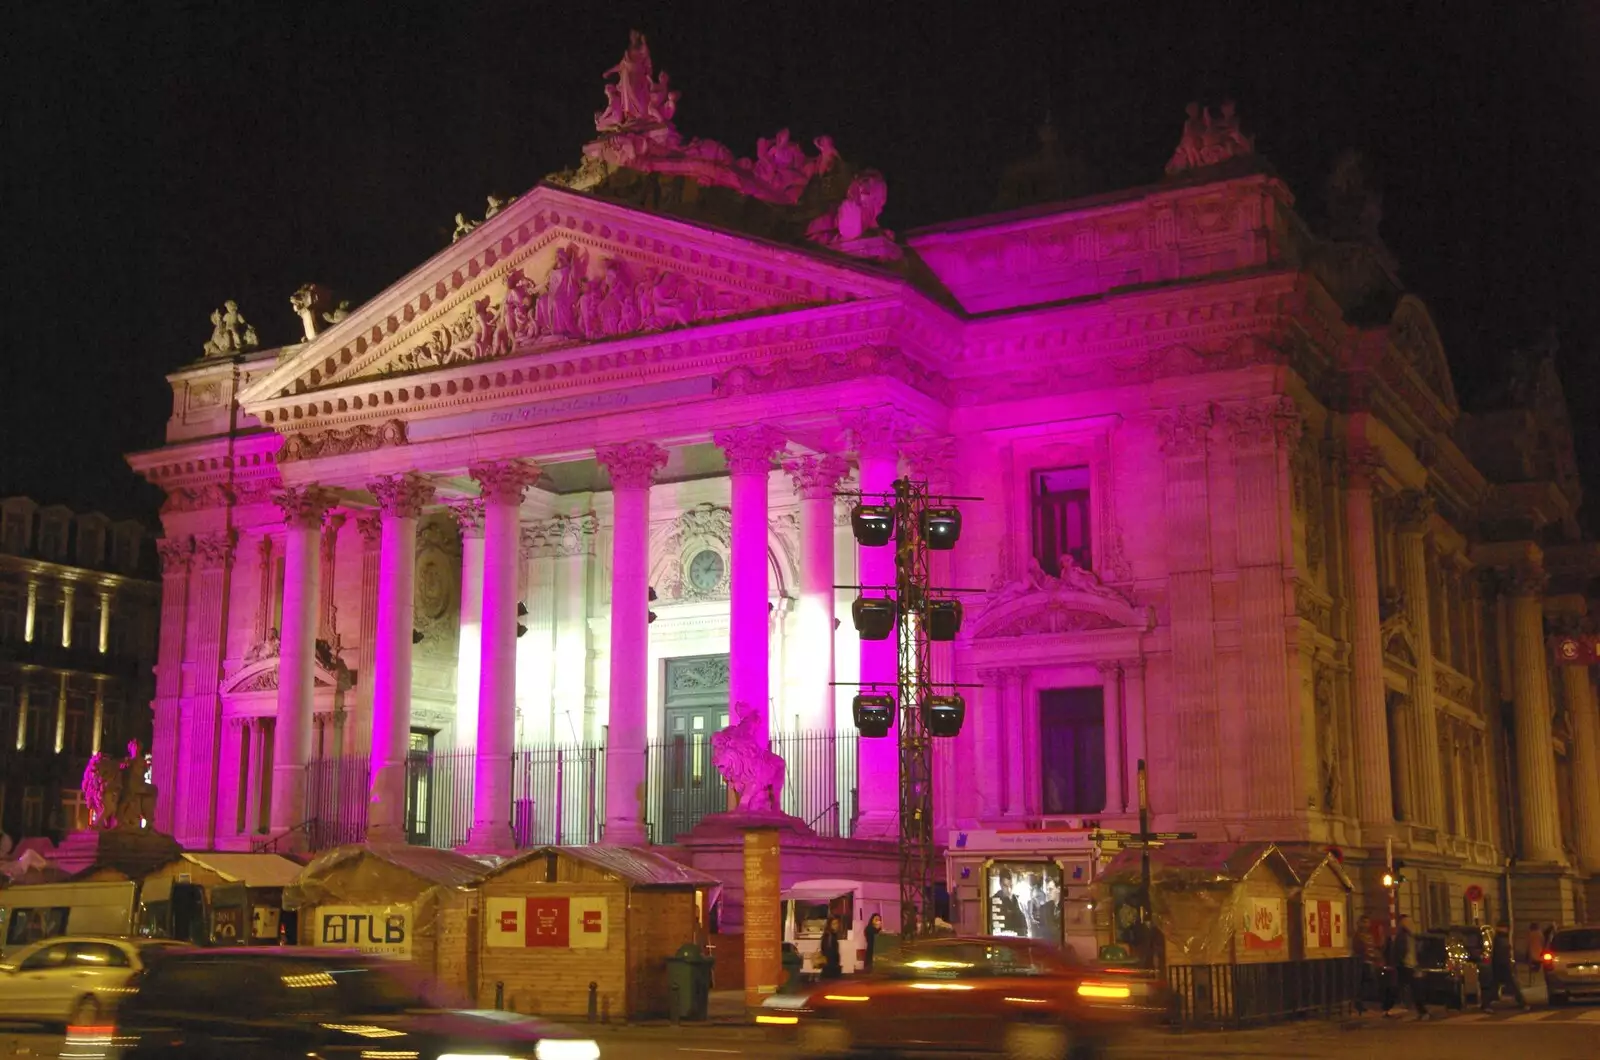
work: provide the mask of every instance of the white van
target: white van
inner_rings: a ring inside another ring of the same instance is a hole
[[[60,935],[131,935],[137,910],[137,885],[132,882],[68,883],[17,885],[0,890],[0,956],[33,942]]]
[[[783,942],[793,944],[802,956],[804,974],[817,975],[823,970],[819,944],[829,917],[837,917],[844,933],[840,941],[841,968],[845,975],[863,970],[866,950],[866,927],[872,915],[881,915],[883,931],[894,934],[900,931],[900,902],[898,885],[834,879],[800,881],[781,893],[784,922]]]

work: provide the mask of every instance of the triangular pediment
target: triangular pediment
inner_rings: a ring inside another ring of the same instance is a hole
[[[246,664],[224,680],[221,690],[223,696],[275,693],[279,686],[279,659],[275,655]],[[335,675],[319,664],[314,666],[314,686],[318,691],[335,689],[337,682]]]
[[[477,227],[372,300],[300,346],[290,348],[283,361],[241,394],[247,407],[282,396],[332,388],[358,380],[393,377],[447,367],[702,326],[716,321],[881,297],[899,288],[894,278],[832,259],[825,253],[774,244],[542,184]]]
[[[1070,567],[1065,578],[1050,577],[1035,567],[1018,580],[1000,585],[985,595],[984,607],[971,631],[971,639],[1069,634],[1114,629],[1147,631],[1154,627],[1153,609],[1132,603],[1123,591],[1100,583],[1092,572]]]
[[[1390,341],[1403,361],[1416,372],[1423,382],[1453,418],[1460,415],[1460,408],[1443,344],[1431,316],[1424,303],[1414,295],[1406,295],[1399,300],[1388,327]]]

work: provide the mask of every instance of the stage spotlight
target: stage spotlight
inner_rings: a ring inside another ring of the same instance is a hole
[[[880,641],[890,638],[894,633],[897,614],[897,604],[893,599],[861,597],[852,604],[852,619],[859,636],[864,640]]]
[[[924,619],[928,640],[932,642],[947,642],[955,640],[960,630],[963,616],[963,606],[959,600],[934,600],[927,602]]]
[[[938,551],[952,550],[959,539],[961,531],[961,515],[958,509],[951,507],[929,507],[921,513],[920,530],[928,549]]]
[[[929,731],[934,737],[956,737],[961,730],[965,713],[965,700],[960,694],[950,695],[929,696],[924,701],[924,718]]]
[[[865,693],[853,696],[852,709],[854,721],[861,735],[868,738],[881,738],[887,736],[893,724],[895,702],[893,696],[882,693]]]
[[[852,512],[852,525],[853,533],[858,544],[869,547],[876,547],[888,544],[894,538],[895,522],[894,511],[892,507],[880,504],[857,504]]]

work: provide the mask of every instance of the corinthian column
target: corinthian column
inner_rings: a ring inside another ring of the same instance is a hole
[[[1529,565],[1514,570],[1509,581],[1515,735],[1517,804],[1520,810],[1521,854],[1525,861],[1556,863],[1563,861],[1553,748],[1542,596],[1548,579],[1541,569]]]
[[[1352,706],[1356,759],[1357,815],[1363,827],[1381,829],[1393,824],[1393,814],[1386,692],[1384,685],[1372,484],[1372,475],[1380,465],[1379,455],[1363,447],[1349,453],[1345,503],[1352,596]]]
[[[750,712],[759,716],[762,736],[767,733],[770,698],[769,633],[769,521],[768,480],[774,456],[785,444],[782,434],[762,424],[715,433],[714,441],[726,454],[731,489],[730,626],[730,712],[735,722]]]
[[[858,820],[855,835],[860,838],[890,839],[899,835],[899,792],[900,774],[899,741],[900,717],[905,705],[898,705],[896,723],[887,737],[879,739],[861,738],[858,745]],[[867,410],[855,416],[849,426],[858,457],[860,486],[865,504],[886,503],[899,473],[899,447],[906,433],[896,414],[887,410]],[[864,691],[890,692],[898,700],[898,647],[895,635],[883,641],[860,640],[860,680]],[[895,584],[895,551],[892,544],[878,548],[857,547],[859,584],[869,587],[863,595],[884,596],[883,588]]]
[[[520,532],[519,509],[526,489],[538,479],[541,469],[526,461],[509,462],[471,467],[470,474],[479,483],[484,504],[483,578],[477,737],[475,766],[473,824],[463,848],[474,853],[508,853],[516,849],[511,824],[512,801],[511,772],[516,740],[515,663]]]
[[[484,505],[481,498],[470,498],[448,503],[458,523],[462,538],[462,558],[455,722],[453,734],[454,746],[460,751],[477,747],[478,696],[481,677],[480,673],[484,575]]]
[[[279,681],[274,739],[272,792],[270,802],[270,832],[278,836],[303,823],[305,816],[305,770],[311,750],[318,584],[318,540],[323,514],[335,499],[330,492],[314,486],[285,489],[274,497],[284,516],[285,568],[280,636]]]
[[[1401,589],[1416,643],[1416,673],[1412,701],[1412,762],[1415,766],[1412,810],[1418,822],[1433,827],[1441,826],[1442,789],[1435,690],[1433,644],[1428,574],[1425,543],[1426,525],[1433,512],[1433,500],[1419,491],[1408,491],[1399,498],[1397,505]]]
[[[651,443],[636,442],[599,449],[596,458],[609,471],[613,492],[613,541],[610,662],[610,709],[605,752],[605,843],[633,846],[646,841],[648,713],[648,572],[650,487],[656,472],[667,463],[667,451]]]
[[[435,494],[432,486],[413,474],[382,477],[368,484],[381,510],[380,567],[376,616],[371,733],[368,842],[401,843],[406,841],[406,779],[411,713],[412,663],[417,519]]]
[[[792,479],[800,500],[801,565],[795,638],[800,642],[799,656],[805,665],[806,692],[799,709],[802,729],[832,733],[836,729],[834,675],[835,594],[834,583],[834,491],[848,470],[847,462],[838,456],[805,456],[785,462],[783,466]],[[833,803],[831,793],[824,805]]]
[[[1562,668],[1572,732],[1571,767],[1574,790],[1573,820],[1578,858],[1582,872],[1600,875],[1600,724],[1591,668],[1568,666]]]

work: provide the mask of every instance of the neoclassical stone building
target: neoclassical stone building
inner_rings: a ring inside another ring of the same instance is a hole
[[[162,826],[195,847],[313,844],[363,834],[497,852],[531,841],[672,842],[722,798],[706,741],[738,709],[755,712],[789,761],[790,808],[820,831],[868,844],[896,834],[897,762],[893,741],[853,739],[853,683],[893,680],[893,649],[857,639],[849,617],[857,586],[884,584],[886,554],[855,548],[840,490],[882,491],[906,473],[964,498],[965,534],[934,576],[967,589],[961,637],[935,655],[935,678],[970,684],[967,725],[937,755],[937,821],[968,842],[1066,862],[1089,857],[1084,827],[1133,823],[1143,759],[1156,823],[1214,839],[1338,845],[1374,894],[1386,840],[1409,863],[1402,898],[1433,924],[1501,914],[1508,890],[1520,916],[1572,921],[1600,864],[1600,792],[1592,671],[1553,663],[1546,632],[1582,624],[1598,554],[1577,532],[1579,492],[1560,390],[1548,360],[1529,356],[1503,411],[1464,415],[1429,311],[1399,285],[1355,166],[1344,167],[1315,226],[1228,116],[1186,129],[1165,175],[1140,188],[945,224],[898,238],[880,227],[884,178],[846,164],[825,136],[805,150],[781,133],[744,161],[714,141],[683,139],[639,40],[579,165],[459,226],[454,243],[354,310],[310,284],[295,295],[306,341],[262,350],[233,304],[218,311],[206,357],[175,372],[167,445],[129,459],[166,492],[162,636],[153,711]],[[951,879],[958,910],[978,907],[976,883]]]

